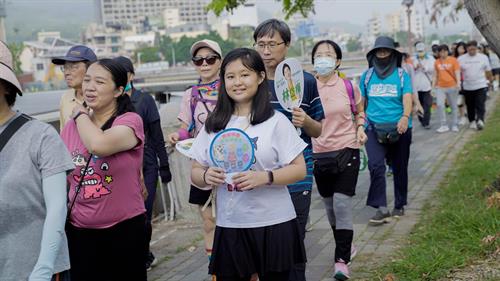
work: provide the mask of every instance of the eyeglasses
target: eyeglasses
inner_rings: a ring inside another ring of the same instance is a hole
[[[203,61],[207,61],[205,62],[209,65],[212,65],[216,63],[217,59],[219,59],[219,56],[213,55],[211,56],[204,57],[198,56],[192,58],[192,62],[197,66],[201,66],[203,65]]]
[[[60,67],[61,71],[63,72],[67,71],[72,72],[77,71],[75,70],[79,69],[79,65],[78,63],[70,64],[68,64],[70,63],[66,64]]]
[[[254,43],[253,46],[258,49],[263,50],[267,47],[271,50],[275,49],[276,47],[280,45],[285,44],[285,42],[284,41],[279,43],[273,41],[271,42],[266,43],[262,42]]]

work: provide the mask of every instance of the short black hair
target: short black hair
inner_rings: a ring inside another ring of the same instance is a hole
[[[467,43],[467,47],[472,47],[470,46],[477,47],[478,47],[478,42],[474,40],[472,40]]]
[[[444,50],[447,50],[445,51],[449,52],[449,48],[448,45],[444,44],[443,44],[439,46],[437,50],[439,51],[437,52],[440,52]]]
[[[467,46],[465,42],[461,41],[459,42],[458,42],[456,47],[454,51],[454,57],[458,58],[460,55],[458,52],[459,49],[461,45],[464,49],[465,53],[467,53]]]
[[[251,110],[250,121],[251,125],[257,125],[271,118],[274,114],[274,110],[270,102],[270,92],[268,83],[265,72],[265,65],[260,55],[255,50],[246,48],[238,48],[229,52],[224,58],[222,62],[220,74],[220,82],[219,94],[216,106],[213,112],[209,114],[205,124],[205,129],[207,133],[215,133],[225,129],[235,109],[235,103],[229,96],[225,87],[225,75],[227,66],[234,61],[240,60],[243,65],[251,71],[256,72],[258,76],[264,73],[264,79],[257,89],[257,93],[253,97]]]
[[[432,52],[438,52],[439,50],[439,45],[435,44],[433,44],[431,48]]]
[[[0,79],[0,82],[5,90],[5,96],[8,106],[11,107],[14,105],[17,97],[17,93],[18,91],[16,87],[10,83],[2,79]]]
[[[321,40],[315,44],[312,50],[312,55],[311,53],[312,59],[312,64],[314,64],[314,57],[317,50],[319,46],[323,44],[327,44],[331,45],[334,50],[336,54],[337,59],[340,60],[342,59],[342,52],[340,46],[335,42],[331,40]]]
[[[287,46],[291,43],[291,32],[289,26],[283,21],[276,19],[268,19],[257,26],[253,34],[254,43],[259,39],[265,36],[273,37],[275,32],[278,32],[281,37]]]

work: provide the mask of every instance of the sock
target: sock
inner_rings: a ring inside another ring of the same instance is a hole
[[[381,206],[377,209],[379,210],[383,213],[385,214],[389,212],[388,208],[385,206]]]
[[[206,252],[209,262],[212,260],[212,249],[206,249]]]

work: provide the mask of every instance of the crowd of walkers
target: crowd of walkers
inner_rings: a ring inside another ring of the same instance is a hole
[[[380,36],[367,54],[368,67],[357,82],[345,78],[339,71],[342,61],[342,50],[336,42],[322,39],[313,46],[311,58],[314,74],[304,72],[303,98],[301,104],[289,111],[281,105],[275,91],[275,71],[286,58],[291,44],[291,31],[285,22],[271,18],[261,23],[253,32],[254,48],[238,48],[224,54],[217,42],[205,39],[194,43],[190,50],[193,64],[199,77],[198,82],[184,92],[179,115],[180,129],[166,137],[170,145],[195,137],[191,150],[193,158],[189,202],[198,206],[203,223],[203,236],[212,280],[271,281],[306,280],[306,254],[304,243],[314,180],[322,198],[335,243],[335,252],[331,254],[335,280],[350,279],[349,266],[357,251],[353,243],[353,206],[360,166],[360,149],[366,148],[370,178],[370,186],[366,204],[375,209],[369,224],[381,225],[396,217],[404,217],[408,190],[408,170],[415,114],[424,129],[431,129],[431,113],[436,110],[439,118],[438,133],[457,132],[468,123],[470,128],[481,130],[485,125],[484,115],[488,89],[499,85],[500,61],[495,53],[474,41],[435,46],[428,50],[422,41],[415,44],[416,55],[405,54],[391,37]],[[53,58],[52,62],[61,67],[69,89],[60,100],[60,135],[50,126],[12,109],[18,95],[22,96],[22,89],[12,69],[12,56],[7,46],[0,42],[0,249],[0,280],[70,280],[74,281],[147,280],[147,272],[157,261],[150,249],[152,211],[158,179],[167,184],[172,179],[157,107],[151,96],[133,87],[134,67],[131,60],[124,57],[98,59],[91,49],[81,45],[72,47],[64,57]],[[234,190],[227,187],[225,171],[213,164],[208,148],[218,132],[228,128],[239,128],[254,141],[255,158],[250,170],[233,175]],[[386,193],[386,172],[388,164],[394,175],[394,206],[390,211]]]

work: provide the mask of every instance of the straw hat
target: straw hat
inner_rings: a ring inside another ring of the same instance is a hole
[[[12,54],[6,44],[2,41],[0,41],[0,79],[1,79],[9,83],[16,88],[18,94],[22,96],[22,88],[13,70],[13,59]]]

